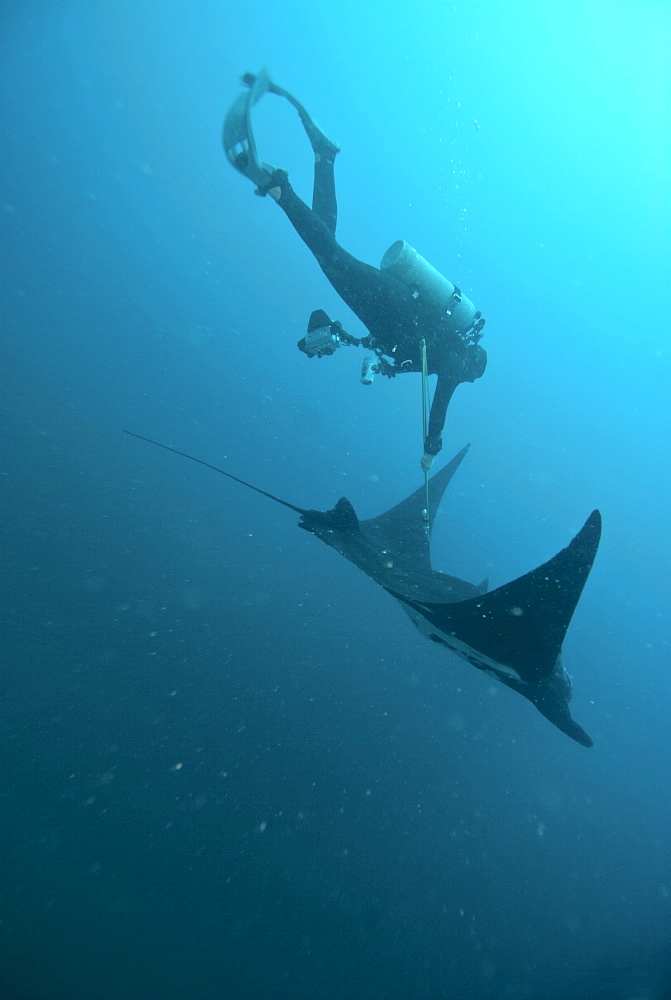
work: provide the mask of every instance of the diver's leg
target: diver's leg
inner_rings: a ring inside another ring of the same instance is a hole
[[[288,100],[297,111],[309,140],[315,156],[314,181],[312,208],[333,234],[336,229],[337,209],[334,172],[334,163],[339,147],[322,130],[299,101],[291,93],[273,83],[265,73],[260,78],[250,73],[245,73],[242,79],[243,84],[251,88],[253,93],[260,81],[267,90]],[[266,193],[268,188],[259,183],[259,193]]]
[[[315,155],[312,209],[324,223],[332,234],[336,233],[337,213],[337,206],[334,171],[334,154],[326,154],[316,153]]]
[[[407,326],[410,303],[406,288],[398,279],[353,257],[338,244],[333,233],[325,222],[301,200],[290,185],[286,172],[278,170],[273,173],[274,184],[267,191],[278,203],[303,241],[312,252],[325,275],[338,294],[371,332],[384,328],[386,334],[393,340],[400,337]]]
[[[286,170],[277,169],[273,172],[271,180],[263,193],[269,195],[275,200],[285,213],[300,237],[320,262],[336,255],[339,249],[334,234],[324,220],[299,197],[291,186]]]

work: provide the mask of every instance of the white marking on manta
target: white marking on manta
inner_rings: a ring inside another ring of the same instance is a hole
[[[528,684],[514,668],[494,660],[461,641],[451,634],[445,632],[432,624],[414,609],[404,604],[404,609],[415,625],[425,637],[441,643],[477,668],[497,677],[507,676],[522,684]],[[418,601],[418,607],[423,607]]]

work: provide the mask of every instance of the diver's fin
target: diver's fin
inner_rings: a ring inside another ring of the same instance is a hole
[[[412,601],[390,591],[399,600],[412,609],[440,632],[477,651],[493,662],[509,667],[527,684],[535,684],[552,674],[569,624],[594,560],[600,539],[601,519],[599,511],[593,511],[583,527],[567,547],[537,569],[487,594],[454,604],[437,604]]]
[[[272,184],[274,167],[259,161],[251,123],[251,110],[272,84],[266,71],[262,70],[258,75],[254,77],[249,89],[240,94],[232,104],[225,118],[223,128],[223,145],[225,153],[232,166],[249,179],[257,186],[257,193],[265,194]]]
[[[290,503],[223,470],[201,459],[167,445],[148,438],[125,429],[124,433],[168,451],[202,465],[272,500],[302,515],[310,513],[306,510]]]
[[[271,81],[266,71],[262,70],[260,76],[264,76],[264,89],[286,99],[297,111],[314,152],[321,157],[333,159],[340,150],[340,147],[328,138],[304,107],[291,93]],[[242,78],[242,83],[254,90],[258,85],[258,77],[251,73],[245,73]]]

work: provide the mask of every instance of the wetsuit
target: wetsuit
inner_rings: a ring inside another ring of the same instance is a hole
[[[390,359],[398,373],[409,371],[422,372],[420,339],[426,340],[428,373],[439,375],[431,407],[425,451],[431,455],[436,455],[442,446],[441,435],[449,403],[457,385],[464,381],[473,381],[483,375],[486,364],[486,353],[478,344],[466,342],[449,328],[448,317],[422,300],[422,296],[395,275],[356,259],[338,244],[335,237],[337,210],[334,173],[334,157],[321,155],[316,158],[312,210],[301,200],[290,185],[286,172],[277,169],[273,175],[273,183],[281,192],[278,202],[299,235],[311,251],[331,285],[367,328],[372,338],[371,346]]]

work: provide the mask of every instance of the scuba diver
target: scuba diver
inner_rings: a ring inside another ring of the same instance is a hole
[[[369,385],[377,373],[391,378],[405,372],[422,372],[425,404],[423,470],[428,471],[442,446],[442,431],[451,397],[459,383],[476,381],[486,370],[486,353],[479,344],[485,320],[466,297],[403,240],[396,241],[383,256],[380,269],[358,260],[340,246],[335,237],[337,213],[334,166],[339,147],[324,134],[304,108],[289,92],[273,83],[265,71],[257,75],[247,74],[241,79],[247,90],[240,94],[231,107],[224,122],[223,139],[225,154],[233,166],[256,185],[255,194],[273,197],[311,252],[331,285],[368,330],[368,336],[358,339],[348,334],[321,309],[311,313],[307,334],[297,345],[310,357],[332,354],[342,344],[364,347],[376,356],[364,359],[361,381]],[[296,108],[315,155],[312,209],[294,192],[285,170],[275,168],[258,159],[251,123],[251,109],[267,91],[285,98]],[[426,422],[426,377],[434,373],[439,378]]]

